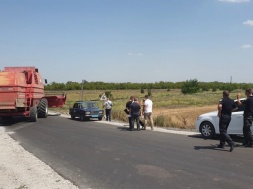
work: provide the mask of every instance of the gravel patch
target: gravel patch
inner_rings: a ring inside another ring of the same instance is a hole
[[[5,132],[4,128],[0,127],[0,189],[78,189],[78,187],[76,186],[68,180],[67,180],[62,177],[57,173],[49,166],[37,158],[32,154],[27,151],[22,147]]]

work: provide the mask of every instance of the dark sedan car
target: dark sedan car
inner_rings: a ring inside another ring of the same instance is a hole
[[[99,108],[96,102],[88,101],[76,101],[72,109],[71,107],[69,110],[69,114],[71,115],[71,119],[76,119],[74,118],[79,117],[81,121],[88,120],[92,118],[95,118],[99,120],[102,120],[103,116],[103,110]]]

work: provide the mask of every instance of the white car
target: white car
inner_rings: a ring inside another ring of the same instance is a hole
[[[206,113],[199,116],[197,119],[195,126],[196,130],[200,132],[204,138],[209,139],[209,138],[213,138],[216,134],[220,134],[219,129],[219,119],[218,115],[217,117],[218,111],[214,111],[212,112]],[[243,135],[243,120],[244,106],[239,106],[237,110],[234,112],[232,112],[231,121],[227,130],[228,134],[239,135]],[[245,98],[244,98],[239,100],[242,102],[246,100]]]

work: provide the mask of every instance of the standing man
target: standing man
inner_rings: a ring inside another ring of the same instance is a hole
[[[131,130],[132,126],[131,125],[132,123],[130,111],[130,106],[134,100],[134,96],[131,96],[129,100],[126,104],[126,108],[128,112],[129,127],[129,130]]]
[[[229,91],[223,91],[223,97],[219,104],[218,105],[218,117],[220,118],[219,123],[220,139],[220,143],[218,146],[218,148],[224,148],[225,142],[229,143],[230,149],[229,151],[232,152],[235,146],[235,144],[230,137],[227,132],[228,127],[231,120],[231,115],[233,110],[234,112],[237,108],[235,104],[234,100],[230,99],[229,96]]]
[[[106,102],[105,102],[103,107],[105,108],[106,112],[106,121],[111,121],[111,109],[113,104],[112,103],[108,97]]]
[[[133,103],[131,103],[130,108],[131,121],[132,121],[130,130],[133,131],[134,127],[134,122],[136,121],[137,126],[137,130],[140,131],[140,126],[139,119],[141,107],[138,102],[138,99],[136,98],[135,97]]]
[[[237,95],[237,102],[239,106],[244,105],[245,105],[244,115],[243,128],[243,133],[245,141],[244,140],[243,146],[248,147],[253,147],[253,142],[251,129],[253,118],[253,100],[252,89],[247,89],[246,91],[245,89],[245,94],[247,97],[247,99],[243,102],[240,101],[240,94]]]
[[[148,118],[151,124],[151,130],[154,130],[154,125],[152,115],[152,110],[153,102],[150,100],[148,95],[145,95],[144,110],[144,130],[146,130],[147,122]]]

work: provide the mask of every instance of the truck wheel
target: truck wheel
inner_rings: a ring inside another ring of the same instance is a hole
[[[38,118],[46,118],[48,115],[48,103],[47,99],[43,98],[42,98],[38,106]]]
[[[4,120],[12,120],[12,116],[2,116],[4,117],[0,117],[0,121],[1,119]]]
[[[30,110],[30,120],[29,118],[30,122],[36,122],[37,120],[38,115],[37,112],[37,108],[35,107],[31,107]]]

